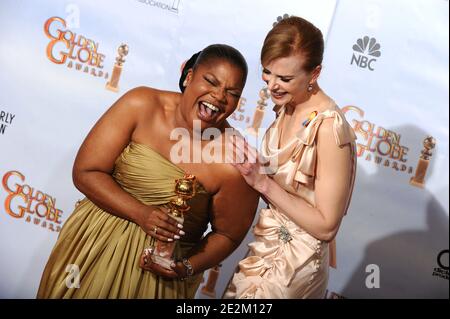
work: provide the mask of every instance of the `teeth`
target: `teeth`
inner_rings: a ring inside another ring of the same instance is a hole
[[[219,108],[207,102],[202,102],[204,106],[205,106],[215,112],[218,112],[219,110]]]

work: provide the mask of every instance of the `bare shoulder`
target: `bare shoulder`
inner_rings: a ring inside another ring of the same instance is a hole
[[[220,187],[219,191],[225,194],[233,194],[235,197],[235,199],[241,198],[258,197],[258,193],[250,186],[246,182],[239,171],[234,167],[230,164],[225,163],[223,164],[217,164],[218,168],[218,173],[220,177]]]
[[[226,163],[227,155],[233,155],[229,154],[230,150],[227,146],[228,141],[226,140],[227,136],[227,132],[220,137],[224,139],[222,143],[222,157],[223,163],[217,164],[217,170],[221,177],[222,183],[226,184],[224,188],[225,189],[233,187],[248,194],[249,193],[255,192],[253,188],[248,185],[245,180],[242,176],[238,169],[229,163]],[[233,131],[235,128],[231,126],[227,121],[225,124],[225,129]],[[235,155],[231,156],[235,158]],[[235,151],[233,148],[233,153]],[[238,131],[235,132],[239,133]]]
[[[146,108],[148,105],[158,101],[160,99],[161,91],[153,88],[144,86],[140,86],[132,89],[125,93],[120,99],[123,103],[123,104],[133,108]]]
[[[220,163],[222,164],[218,164],[218,171],[220,174],[222,178],[221,179],[225,181],[232,181],[238,183],[242,180],[245,184],[245,181],[243,180],[239,171],[230,164],[226,163]]]
[[[118,101],[121,107],[126,108],[131,111],[140,118],[145,118],[149,115],[154,116],[163,112],[164,108],[171,105],[174,105],[180,94],[175,92],[161,90],[150,87],[140,86],[130,90],[121,97]]]

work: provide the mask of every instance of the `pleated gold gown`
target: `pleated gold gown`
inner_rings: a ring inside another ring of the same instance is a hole
[[[85,197],[76,207],[74,211],[65,223],[50,256],[42,276],[37,296],[41,298],[193,298],[202,279],[202,274],[191,277],[184,281],[164,279],[140,268],[139,263],[140,257],[144,249],[149,246],[152,239],[135,223],[113,215],[101,209]],[[165,205],[175,197],[175,180],[183,177],[185,173],[182,169],[170,162],[148,146],[132,142],[124,150],[116,161],[113,176],[123,189],[142,202],[149,205]],[[197,195],[188,202],[191,208],[186,215],[183,230],[187,233],[177,243],[175,251],[176,257],[182,257],[200,240],[206,230],[209,219],[208,215],[211,195],[198,183]],[[79,288],[75,286],[71,265],[76,265],[79,270]]]

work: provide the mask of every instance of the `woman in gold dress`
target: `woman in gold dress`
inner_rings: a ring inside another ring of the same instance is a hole
[[[223,163],[206,163],[193,160],[195,150],[182,154],[186,160],[174,164],[173,147],[184,143],[183,148],[191,151],[193,142],[197,142],[201,152],[210,140],[192,140],[209,128],[217,128],[220,134],[215,140],[223,150],[226,144],[220,137],[229,126],[226,120],[236,108],[246,80],[247,66],[244,58],[237,50],[226,45],[210,45],[185,66],[181,82],[182,94],[145,87],[136,88],[126,93],[102,116],[92,129],[81,146],[73,167],[74,185],[87,196],[77,206],[63,227],[43,273],[37,297],[42,298],[193,298],[202,278],[202,272],[218,264],[237,248],[252,223],[258,202],[258,195],[232,166]],[[175,196],[175,181],[186,174],[193,174],[199,183],[196,194],[189,202],[190,209],[186,214],[184,224],[179,224],[167,214],[166,206]],[[142,265],[142,253],[154,240],[176,243],[175,258],[186,258],[184,263],[177,261],[167,269],[151,262]],[[189,138],[176,142],[170,134],[181,129]],[[212,231],[203,237],[209,222]],[[73,278],[77,276],[75,285]]]
[[[266,82],[278,116],[266,133],[262,145],[260,157],[267,163],[276,163],[269,174],[262,174],[257,152],[244,143],[234,143],[245,156],[244,163],[234,163],[248,183],[265,198],[269,206],[260,212],[259,220],[254,230],[255,241],[250,244],[250,255],[239,263],[239,271],[235,274],[226,294],[227,298],[324,298],[327,286],[329,265],[334,266],[334,239],[349,205],[356,171],[355,134],[335,102],[319,87],[317,80],[321,71],[324,43],[321,31],[304,19],[297,17],[289,17],[279,22],[266,36],[261,53],[263,72],[262,78]]]

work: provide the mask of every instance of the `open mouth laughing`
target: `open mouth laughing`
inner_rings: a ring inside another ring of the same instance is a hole
[[[211,122],[215,120],[218,116],[219,114],[223,112],[219,107],[208,102],[204,101],[200,101],[198,105],[198,117],[203,121],[207,122]]]

